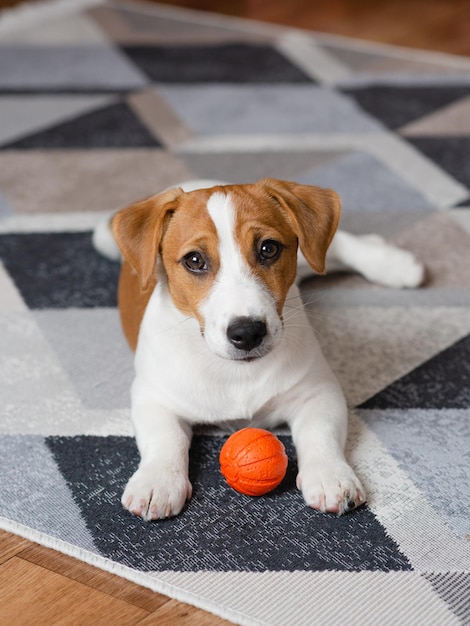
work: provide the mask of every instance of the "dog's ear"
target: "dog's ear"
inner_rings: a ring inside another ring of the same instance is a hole
[[[341,201],[339,195],[332,190],[273,179],[263,179],[257,183],[262,185],[270,196],[278,201],[287,214],[292,227],[298,238],[300,248],[306,259],[314,271],[321,274],[325,271],[325,263],[326,253],[339,223],[341,208]]]
[[[139,277],[142,290],[146,289],[155,273],[156,263],[166,224],[172,213],[176,210],[179,199],[183,193],[181,189],[175,188],[133,204],[115,214],[112,220],[112,230],[119,247],[124,257],[137,273]]]

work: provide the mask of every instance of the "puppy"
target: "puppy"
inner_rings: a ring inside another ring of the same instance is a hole
[[[201,181],[171,189],[119,211],[112,219],[112,231],[123,258],[118,299],[123,330],[135,356],[135,378],[131,391],[132,418],[141,461],[126,487],[121,501],[126,509],[148,521],[179,515],[192,491],[188,475],[188,458],[193,424],[246,420],[246,424],[267,428],[286,422],[291,429],[299,467],[297,483],[309,508],[341,515],[365,502],[365,490],[344,456],[347,427],[347,407],[341,388],[322,354],[302,304],[295,280],[309,272],[323,273],[326,268],[355,270],[370,280],[393,287],[416,287],[423,280],[423,268],[409,253],[390,246],[377,236],[356,237],[336,230],[340,215],[340,198],[334,191],[266,178],[252,185],[225,185]],[[109,241],[103,226],[95,231],[95,245],[103,251]]]

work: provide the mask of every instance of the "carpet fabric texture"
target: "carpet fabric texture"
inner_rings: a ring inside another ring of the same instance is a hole
[[[61,1],[7,14],[0,27],[0,526],[241,624],[470,624],[470,92],[470,60],[405,50],[145,3]],[[116,306],[117,264],[98,256],[91,244],[91,230],[104,215],[185,179],[212,178],[249,183],[264,175],[335,188],[343,198],[342,227],[353,232],[376,232],[419,256],[427,266],[427,283],[419,290],[396,291],[370,285],[357,276],[339,275],[306,279],[301,292],[325,353],[342,384],[350,407],[348,455],[368,491],[368,505],[341,518],[308,510],[295,486],[296,457],[289,435],[280,431],[290,459],[286,479],[276,491],[258,499],[237,494],[226,485],[218,467],[218,453],[227,433],[200,430],[192,445],[190,471],[195,493],[179,518],[148,524],[121,509],[120,493],[139,460],[128,413],[133,360],[121,334]]]

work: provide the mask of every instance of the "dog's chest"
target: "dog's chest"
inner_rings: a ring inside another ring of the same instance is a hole
[[[193,422],[207,422],[212,423],[226,420],[264,418],[266,414],[272,412],[273,399],[286,389],[286,377],[275,358],[275,354],[269,355],[257,363],[236,363],[224,360],[208,351],[203,339],[186,337],[184,332],[170,342],[167,337],[152,348],[152,342],[146,344],[146,348],[141,349],[136,357],[137,381],[147,379],[146,389],[151,388],[158,402],[175,413]]]

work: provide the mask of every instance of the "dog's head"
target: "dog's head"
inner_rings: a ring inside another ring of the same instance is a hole
[[[255,184],[218,186],[186,193],[179,189],[173,189],[132,205],[116,214],[113,220],[113,231],[124,257],[138,275],[143,291],[156,281],[156,259],[160,259],[168,278],[168,288],[175,306],[185,315],[196,318],[209,348],[218,355],[227,359],[247,361],[264,356],[276,346],[282,335],[282,313],[287,293],[295,278],[298,246],[315,272],[324,273],[326,252],[338,224],[340,211],[340,198],[334,191],[265,178]]]

